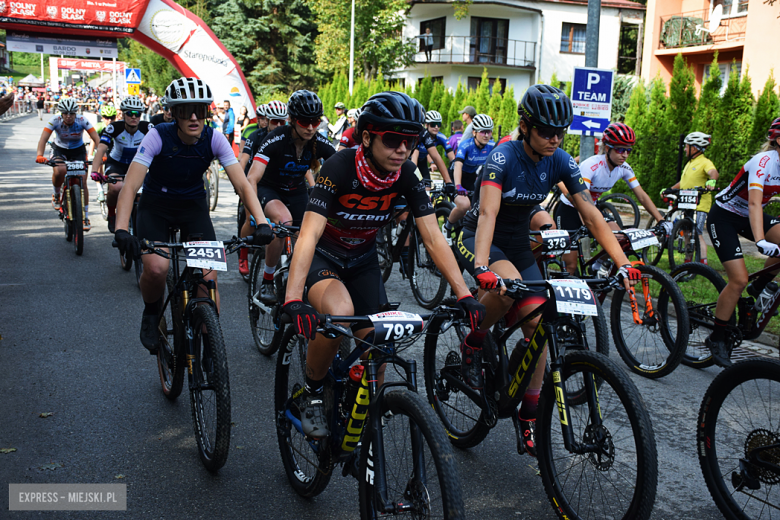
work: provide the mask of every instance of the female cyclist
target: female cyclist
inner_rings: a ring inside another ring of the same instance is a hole
[[[284,310],[291,317],[298,332],[309,338],[305,390],[297,400],[304,434],[321,439],[329,434],[322,395],[324,379],[341,341],[316,334],[316,312],[339,315],[378,313],[387,301],[375,247],[376,232],[392,218],[395,201],[404,196],[411,208],[426,248],[459,299],[459,303],[469,316],[472,327],[476,327],[484,314],[484,308],[471,295],[461,275],[454,257],[441,235],[424,183],[416,176],[414,163],[408,160],[422,130],[424,111],[419,102],[400,92],[383,92],[373,96],[364,104],[357,128],[361,139],[361,147],[342,151],[325,163],[310,198],[291,266]],[[371,322],[361,322],[352,326],[357,337],[365,338],[372,329]],[[302,301],[304,288],[308,288],[308,304]]]
[[[485,292],[499,287],[498,277],[511,279],[538,280],[543,279],[530,249],[529,216],[533,208],[547,197],[552,187],[559,182],[563,182],[588,227],[616,264],[621,266],[619,276],[628,287],[629,280],[639,280],[639,271],[631,267],[621,248],[588,194],[574,159],[559,147],[574,115],[572,104],[562,90],[546,85],[533,85],[527,90],[518,107],[522,140],[509,142],[495,148],[486,162],[482,176],[479,197],[466,215],[464,229],[458,239],[459,261],[476,279],[480,287],[480,301],[486,307],[486,316],[478,330],[472,331],[464,340],[462,362],[463,375],[468,384],[475,388],[481,388],[483,384],[481,352],[484,341],[492,341],[489,329],[508,312],[514,301],[503,294],[506,290],[502,286],[499,292]],[[536,410],[546,363],[546,350],[540,360],[521,405],[519,416],[526,451],[535,456],[534,431]],[[544,297],[532,295],[519,302],[518,318],[524,317],[544,301]],[[522,328],[526,338],[531,337],[537,324],[536,319]]]
[[[728,283],[718,298],[713,331],[705,341],[713,356],[714,361],[720,366],[727,366],[731,364],[725,338],[727,326],[742,293],[748,284],[748,273],[739,240],[739,236],[755,242],[759,252],[770,257],[766,260],[765,267],[780,263],[780,225],[780,219],[772,217],[762,210],[772,197],[780,193],[780,117],[770,124],[766,142],[759,153],[752,157],[741,169],[730,185],[718,194],[708,216],[707,229],[715,251],[726,272]],[[780,267],[769,275],[760,277],[747,288],[747,293],[756,298],[779,271]]]
[[[600,153],[585,160],[580,164],[579,168],[588,193],[594,202],[604,193],[610,190],[618,180],[623,179],[633,191],[639,201],[657,222],[662,223],[668,237],[672,230],[672,224],[666,221],[646,193],[641,187],[632,169],[626,161],[635,142],[635,133],[630,127],[622,123],[612,123],[604,131]],[[575,230],[583,225],[579,213],[568,196],[569,194],[563,183],[559,183],[562,194],[554,216],[558,229]],[[563,255],[567,270],[574,275],[577,270],[577,252],[571,252]],[[609,222],[610,229],[619,230],[618,225],[614,222]]]
[[[412,154],[411,160],[416,163],[421,174],[424,179],[430,180],[430,174],[428,164],[429,158],[436,167],[446,183],[444,192],[453,196],[455,192],[455,188],[448,170],[437,149],[437,145],[441,145],[450,160],[454,160],[455,156],[445,135],[439,131],[442,123],[442,118],[439,112],[435,111],[430,111],[425,114],[426,127],[420,137],[419,144]]]
[[[236,191],[259,226],[255,230],[253,244],[265,244],[273,237],[254,191],[246,180],[226,138],[205,123],[213,97],[209,86],[198,78],[180,78],[172,82],[165,92],[174,117],[174,124],[162,124],[148,132],[128,169],[124,188],[119,195],[115,238],[120,250],[138,259],[140,255],[140,238],[155,241],[167,241],[169,226],[179,227],[183,240],[194,234],[200,234],[203,240],[212,241],[216,239],[210,216],[202,177],[215,156],[219,159]],[[159,340],[157,329],[164,296],[169,260],[157,255],[143,255],[144,268],[140,283],[145,308],[143,312],[140,336],[142,344],[153,354],[157,352]],[[137,237],[127,231],[130,216],[137,191],[143,185],[144,191],[137,211]],[[216,281],[216,271],[210,271],[204,278]],[[219,293],[215,301],[219,307]]]
[[[257,187],[257,195],[267,216],[274,222],[289,225],[300,225],[308,199],[307,185],[315,186],[313,174],[319,171],[321,159],[325,160],[337,153],[329,141],[317,132],[323,112],[322,102],[316,94],[307,90],[298,90],[290,96],[286,109],[292,124],[277,128],[267,135],[254,156],[248,177],[250,184]],[[263,282],[260,289],[260,300],[269,305],[277,303],[273,283],[273,276],[283,248],[283,239],[279,238],[270,243],[265,252],[265,262]],[[242,237],[250,234],[249,225],[245,224],[242,230]]]

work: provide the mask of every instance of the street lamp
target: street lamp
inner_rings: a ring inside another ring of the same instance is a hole
[[[350,61],[349,84],[349,91],[350,97],[353,93],[354,77],[354,45],[355,23],[355,0],[352,0],[351,7],[351,20],[350,43]]]

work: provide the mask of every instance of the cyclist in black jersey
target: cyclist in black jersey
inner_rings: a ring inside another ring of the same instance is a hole
[[[179,227],[183,241],[188,241],[191,235],[201,235],[200,240],[211,241],[217,240],[210,217],[202,176],[215,157],[219,159],[237,192],[258,225],[253,236],[253,244],[264,245],[273,237],[253,188],[249,184],[239,166],[227,139],[205,123],[213,97],[209,86],[198,78],[181,78],[172,82],[165,91],[175,119],[175,123],[163,124],[150,130],[143,140],[128,170],[124,187],[118,199],[115,239],[120,250],[138,260],[140,256],[140,239],[167,242],[169,237],[169,227]],[[164,296],[169,265],[169,260],[157,255],[143,255],[144,270],[140,280],[141,293],[145,304],[140,335],[142,343],[152,354],[156,354],[159,346],[158,324]],[[144,192],[138,206],[136,236],[127,232],[130,217],[137,191],[143,184]],[[206,271],[203,278],[216,281],[216,271]],[[214,299],[219,310],[219,292]]]
[[[263,106],[264,113],[269,117],[266,118],[267,124],[264,128],[259,126],[248,136],[244,140],[242,137],[242,151],[239,157],[239,162],[247,175],[252,164],[251,160],[255,155],[260,145],[268,134],[280,126],[284,126],[287,124],[288,114],[287,105],[280,101],[273,100],[268,104]]]
[[[477,327],[485,310],[471,295],[461,275],[454,257],[441,235],[425,185],[415,174],[416,165],[408,160],[410,151],[415,148],[422,125],[424,111],[419,102],[400,92],[383,92],[373,96],[364,104],[358,123],[361,147],[341,151],[324,164],[308,204],[290,270],[284,312],[293,318],[293,326],[309,339],[305,390],[297,400],[304,434],[320,439],[330,434],[325,418],[322,392],[324,379],[341,341],[316,334],[316,312],[339,315],[372,314],[380,311],[387,301],[378,261],[375,242],[377,231],[392,217],[395,201],[404,196],[410,206],[426,248],[459,299],[459,303],[469,315],[472,327]],[[373,328],[370,322],[356,324],[352,327],[357,337],[365,338]],[[308,303],[302,301],[306,286]]]
[[[310,187],[315,185],[313,174],[319,172],[321,159],[326,160],[337,152],[329,141],[317,132],[323,110],[322,102],[316,94],[307,90],[299,90],[290,95],[287,110],[292,124],[278,128],[267,135],[254,156],[248,178],[251,184],[257,186],[258,197],[268,218],[277,223],[300,225],[308,198],[307,180]],[[283,242],[281,238],[275,240],[266,248],[264,274],[259,297],[261,301],[269,305],[277,303],[273,283],[273,275],[282,252]],[[248,235],[250,231],[245,223],[241,235]]]
[[[489,329],[513,307],[519,318],[524,317],[546,300],[542,295],[532,295],[513,306],[514,300],[503,295],[505,288],[499,286],[499,278],[537,280],[542,278],[531,251],[528,231],[531,211],[546,198],[555,183],[563,182],[572,195],[573,202],[596,239],[620,268],[619,275],[627,286],[640,278],[639,271],[631,266],[613,234],[587,193],[578,166],[571,156],[559,148],[566,129],[572,121],[573,108],[570,100],[561,90],[545,85],[533,85],[527,90],[518,108],[522,141],[511,141],[498,146],[493,150],[484,167],[479,196],[465,217],[464,230],[458,238],[457,249],[461,264],[473,274],[480,286],[480,302],[486,306],[486,317],[479,330],[471,332],[464,340],[462,362],[464,378],[472,387],[481,388],[483,384],[481,351],[485,341],[492,341]],[[535,456],[534,436],[535,414],[546,363],[546,352],[540,359],[519,412],[524,443],[528,452]],[[539,321],[535,320],[522,328],[526,338],[531,337]]]
[[[161,114],[156,114],[151,117],[150,120],[151,125],[154,126],[165,123],[173,122],[173,116],[170,108],[168,104],[167,100],[164,95],[160,102],[160,104],[163,111]]]
[[[247,129],[242,131],[239,147],[241,151],[239,155],[239,163],[247,175],[249,170],[253,154],[250,154],[252,143],[259,144],[268,132],[267,128],[268,124],[268,120],[265,115],[267,105],[262,104],[257,106],[256,113],[257,123],[248,125]]]

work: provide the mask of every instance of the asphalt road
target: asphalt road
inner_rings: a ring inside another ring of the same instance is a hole
[[[0,448],[16,448],[15,452],[0,455],[0,518],[209,518],[357,519],[357,481],[337,475],[323,494],[311,500],[299,498],[288,485],[280,459],[272,418],[272,390],[275,360],[261,357],[254,348],[247,320],[246,286],[237,273],[233,256],[229,273],[220,275],[221,324],[228,347],[233,421],[231,452],[226,465],[215,476],[204,469],[198,459],[186,391],[178,401],[170,404],[161,394],[155,361],[139,343],[138,335],[142,301],[132,274],[122,271],[107,228],[94,201],[96,187],[90,180],[92,229],[86,236],[84,255],[77,257],[50,205],[50,168],[34,164],[35,147],[44,123],[31,117],[0,123],[0,344]],[[659,483],[653,519],[721,518],[707,491],[695,456],[695,421],[701,397],[719,369],[695,370],[682,366],[663,380],[650,381],[632,375],[652,416],[659,456]],[[532,458],[516,455],[513,425],[503,420],[480,446],[456,453],[469,519],[555,519]],[[128,495],[126,512],[9,512],[5,490],[10,483],[125,483]],[[229,238],[234,232],[235,194],[223,178],[218,209],[213,216],[218,238]],[[387,285],[391,301],[403,301],[402,310],[416,311],[408,284],[395,272]],[[421,342],[412,349],[418,358],[422,350]],[[621,359],[614,352],[612,358],[623,367]]]

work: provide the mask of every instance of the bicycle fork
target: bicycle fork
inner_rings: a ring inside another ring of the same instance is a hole
[[[641,280],[642,288],[645,305],[645,316],[652,319],[654,316],[654,311],[650,291],[648,278],[642,275]],[[632,313],[634,323],[638,325],[643,325],[644,323],[643,317],[639,311],[635,288],[634,287],[630,287],[627,292]]]

